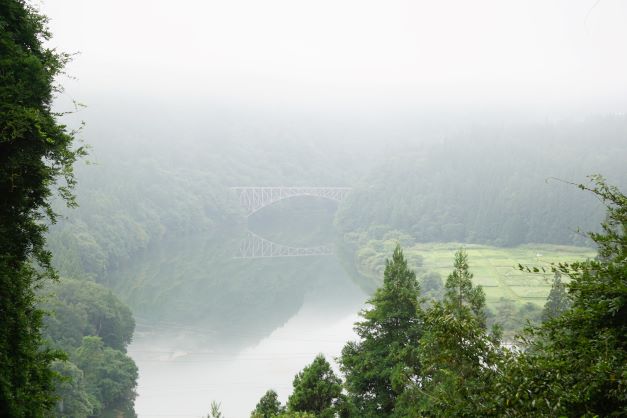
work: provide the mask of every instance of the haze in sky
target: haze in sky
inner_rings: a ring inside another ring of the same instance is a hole
[[[622,112],[627,99],[627,56],[624,52],[627,39],[627,3],[621,0],[455,1],[288,0],[178,1],[152,0],[122,1],[45,0],[40,7],[50,18],[54,45],[67,52],[81,51],[69,68],[70,74],[78,77],[78,81],[65,82],[68,94],[85,101],[105,96],[122,100],[127,97],[181,101],[198,99],[258,106],[315,105],[325,107],[381,107],[410,105],[443,106],[512,106],[571,109],[598,112]]]
[[[597,230],[606,210],[594,195],[573,187],[595,172],[624,189],[627,179],[627,0],[30,0],[50,18],[51,46],[75,55],[58,82],[65,88],[53,106],[70,129],[87,122],[76,138],[89,146],[88,163],[76,162],[78,208],[60,209],[59,223],[51,226],[47,240],[64,286],[85,298],[67,318],[68,328],[55,325],[49,329],[69,330],[77,343],[66,348],[80,354],[80,336],[88,332],[82,309],[101,298],[127,313],[120,347],[139,368],[136,409],[137,416],[206,416],[211,400],[221,401],[225,417],[247,417],[267,388],[277,389],[281,402],[287,401],[294,376],[322,352],[335,366],[363,362],[345,342],[357,338],[353,326],[376,288],[403,269],[384,270],[397,244],[405,248],[409,267],[416,270],[426,300],[442,298],[457,248],[469,245],[476,283],[486,287],[489,323],[503,321],[506,336],[512,336],[528,320],[539,321],[552,277],[528,277],[513,266],[593,258],[592,242],[581,231]],[[404,317],[415,323],[415,305],[404,303],[419,287],[403,273],[403,303],[413,310]],[[405,328],[413,335],[428,335],[415,346],[432,343],[429,323],[418,321],[424,329]],[[78,364],[88,382],[96,381],[97,368]],[[244,203],[269,195],[253,212]],[[136,379],[127,379],[131,408]],[[375,370],[376,379],[386,382],[390,373]],[[88,106],[71,114],[73,100]],[[425,382],[423,375],[410,375],[408,382]],[[414,360],[402,368],[417,373]],[[549,364],[536,370],[555,375]],[[60,313],[70,304],[59,298]],[[103,293],[87,294],[98,285]]]

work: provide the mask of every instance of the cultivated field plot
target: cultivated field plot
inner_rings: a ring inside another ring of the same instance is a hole
[[[428,271],[436,271],[445,279],[452,270],[454,254],[459,248],[464,247],[467,251],[471,271],[474,275],[473,283],[483,285],[488,301],[493,302],[501,298],[523,302],[530,302],[543,305],[550,289],[553,276],[550,272],[551,263],[576,261],[594,257],[597,253],[590,248],[539,244],[531,244],[510,248],[503,248],[488,246],[451,243],[436,243],[432,244],[417,244],[404,250],[406,254],[415,254],[423,257],[423,268]],[[547,274],[530,274],[519,271],[517,267],[519,263],[525,266],[546,267]]]

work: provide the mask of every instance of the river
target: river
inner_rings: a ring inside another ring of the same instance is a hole
[[[167,241],[153,246],[114,273],[116,290],[133,309],[137,322],[136,333],[128,351],[140,370],[135,408],[139,418],[160,417],[204,417],[209,413],[212,400],[218,402],[226,418],[248,417],[266,390],[274,388],[283,404],[289,396],[294,375],[321,353],[337,368],[334,361],[347,341],[355,338],[353,325],[368,296],[356,278],[347,273],[346,264],[337,256],[286,257],[245,259],[237,258],[239,245],[245,233],[241,228],[235,232],[231,231]],[[305,216],[297,222],[306,233],[293,227],[294,222],[283,219],[280,228],[270,235],[273,240],[299,236],[295,245],[307,246],[309,242],[323,242],[332,236],[332,212],[325,209]],[[251,223],[257,233],[268,234],[272,223],[263,219]],[[311,228],[323,224],[326,228]]]

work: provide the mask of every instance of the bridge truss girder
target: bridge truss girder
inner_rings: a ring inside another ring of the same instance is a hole
[[[240,204],[246,211],[246,216],[249,216],[261,209],[282,200],[294,197],[303,196],[309,196],[330,199],[338,202],[343,200],[351,190],[351,188],[343,187],[234,187],[232,188],[238,195]]]
[[[240,252],[235,258],[247,259],[256,258],[300,257],[309,256],[330,256],[335,254],[335,249],[333,244],[322,245],[310,247],[294,247],[280,244],[270,241],[255,234],[249,231],[245,239],[240,244]]]

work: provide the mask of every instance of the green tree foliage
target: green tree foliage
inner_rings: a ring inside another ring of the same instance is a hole
[[[278,394],[273,390],[268,390],[260,400],[255,409],[251,413],[251,418],[313,418],[320,416],[311,412],[291,410],[287,410],[278,400]]]
[[[364,320],[357,323],[355,329],[361,340],[357,342],[349,342],[343,349],[339,365],[346,378],[345,384],[351,401],[357,409],[358,415],[363,417],[388,416],[393,414],[397,398],[404,392],[407,382],[420,375],[420,368],[417,345],[422,333],[422,312],[419,299],[420,289],[414,272],[409,269],[400,246],[396,246],[391,260],[386,261],[383,284],[368,302],[373,308],[360,312]]]
[[[453,272],[447,278],[443,300],[434,302],[424,311],[420,310],[418,285],[399,247],[386,265],[384,282],[370,302],[372,308],[361,313],[364,320],[355,325],[361,341],[348,343],[343,349],[340,366],[346,377],[345,386],[354,408],[350,416],[369,417],[400,416],[507,416],[516,417],[543,416],[586,417],[627,415],[627,222],[627,197],[615,187],[607,185],[601,176],[591,176],[593,186],[579,186],[591,192],[607,205],[607,217],[601,226],[601,231],[588,234],[598,247],[598,258],[588,261],[552,265],[555,276],[554,296],[562,285],[568,293],[569,307],[560,300],[550,317],[540,325],[530,326],[515,347],[507,349],[501,345],[498,328],[488,332],[486,324],[485,296],[481,288],[473,286],[467,258],[463,249],[456,253]],[[519,311],[537,312],[531,305],[523,305]],[[501,304],[514,312],[515,307],[505,300]],[[528,272],[540,272],[538,268],[524,268]],[[569,279],[562,284],[561,276]],[[557,301],[563,294],[550,301]]]
[[[443,289],[441,276],[436,272],[428,272],[421,277],[421,289],[425,297],[429,296],[433,299],[441,299],[441,293]]]
[[[435,416],[477,416],[477,411],[481,409],[477,404],[483,402],[482,392],[494,379],[494,366],[499,358],[495,348],[499,345],[498,338],[489,336],[486,330],[485,296],[481,287],[474,287],[466,253],[463,249],[455,253],[454,270],[446,279],[444,300],[434,302],[425,312],[425,331],[420,341],[420,356],[423,373],[414,385],[412,390],[408,390],[397,408],[404,410],[406,416],[430,415]]]
[[[46,28],[46,19],[22,0],[2,0],[0,4],[0,300],[0,415],[13,417],[40,416],[54,405],[51,363],[57,355],[41,347],[40,328],[43,314],[35,306],[36,300],[34,289],[44,278],[54,276],[50,253],[44,249],[46,226],[44,222],[46,216],[55,221],[49,201],[55,189],[55,183],[60,177],[64,180],[56,189],[64,200],[72,204],[71,188],[74,184],[72,165],[83,153],[82,149],[72,149],[73,135],[57,121],[57,115],[50,110],[56,88],[53,82],[68,60],[68,56],[45,47],[44,42],[51,36]]]
[[[106,346],[125,352],[134,332],[135,324],[130,309],[125,305],[109,290],[104,287],[93,282],[68,279],[63,279],[52,287],[51,291],[55,293],[42,307],[51,314],[44,319],[45,329],[45,335],[63,350],[70,351],[79,346],[84,336],[100,336]]]
[[[287,402],[287,410],[295,412],[309,412],[319,417],[331,418],[334,417],[341,395],[342,387],[340,378],[336,376],[331,367],[322,354],[315,357],[313,362],[296,375],[293,382],[293,391]]]
[[[112,348],[105,346],[101,338],[96,336],[88,336],[83,338],[82,343],[71,356],[72,361],[84,372],[85,386],[96,401],[95,406],[96,414],[106,410],[119,410],[126,411],[131,410],[136,395],[135,390],[137,384],[138,370],[132,359],[121,352]]]
[[[270,389],[265,393],[259,401],[254,409],[251,414],[251,418],[270,418],[275,417],[279,415],[284,412],[284,408],[278,399],[278,395],[275,390]]]
[[[502,376],[495,388],[493,395],[499,409],[505,416],[625,416],[627,412],[627,197],[615,187],[607,185],[601,176],[591,176],[592,186],[579,186],[591,192],[607,205],[607,218],[602,224],[602,232],[588,234],[598,247],[599,255],[597,259],[576,263],[555,265],[553,270],[570,279],[566,285],[572,304],[570,308],[534,329],[530,329],[521,342],[528,348],[520,355],[514,356],[504,365]]]
[[[486,312],[488,328],[492,326],[498,326],[503,335],[503,339],[511,340],[527,326],[540,324],[541,320],[542,308],[536,304],[531,302],[527,302],[521,305],[514,300],[501,297],[499,299],[491,301],[490,305]]]
[[[209,418],[224,418],[224,417],[221,411],[221,404],[215,401],[212,401],[210,407],[210,414],[206,417]]]
[[[570,301],[564,284],[561,280],[561,273],[556,270],[554,277],[551,290],[549,294],[542,313],[542,322],[545,322],[554,318],[560,315],[570,307]]]
[[[91,410],[90,416],[96,413],[111,413],[115,415],[133,416],[133,405],[134,395],[128,389],[134,387],[135,383],[129,380],[138,377],[132,371],[135,366],[132,360],[124,354],[133,334],[135,324],[129,309],[104,286],[91,282],[62,278],[58,282],[46,287],[44,294],[49,293],[41,307],[48,313],[44,320],[43,334],[52,346],[60,348],[71,355],[68,361],[55,363],[55,370],[65,377],[56,381],[56,394],[59,398],[55,413],[68,416],[83,416],[84,410]],[[89,352],[95,355],[94,361],[101,361],[103,356],[122,365],[119,374],[107,372],[107,381],[102,380],[104,375],[103,367],[91,367],[95,364],[89,361]],[[127,395],[121,396],[108,394],[104,395],[103,385],[110,387],[119,386],[114,392],[126,391]],[[84,336],[98,338],[97,344],[92,340],[84,340]],[[86,346],[87,341],[93,344]]]
[[[624,133],[627,128],[627,117],[591,119],[577,123],[565,122],[549,126],[521,126],[499,129],[494,128],[450,135],[449,139],[431,143],[427,141],[414,149],[404,146],[401,153],[390,153],[357,185],[340,207],[336,219],[337,226],[345,232],[366,231],[373,225],[385,225],[391,230],[401,230],[420,242],[463,242],[501,246],[511,246],[527,243],[550,243],[584,245],[587,240],[573,230],[578,226],[587,230],[595,228],[604,214],[595,200],[588,196],[581,197],[577,192],[555,181],[545,181],[552,176],[565,178],[602,170],[613,179],[626,183],[624,164],[627,148]]]
[[[481,326],[485,327],[485,315],[484,311],[485,303],[485,296],[481,287],[474,287],[472,283],[473,274],[469,271],[468,258],[466,252],[462,249],[455,253],[454,266],[454,270],[448,277],[445,286],[445,296],[443,305],[457,317],[472,316]]]
[[[84,373],[78,367],[69,361],[58,361],[52,364],[52,369],[62,377],[56,386],[56,395],[60,399],[54,411],[55,416],[59,418],[86,418],[94,415],[96,406],[99,403],[90,395],[85,386]]]

